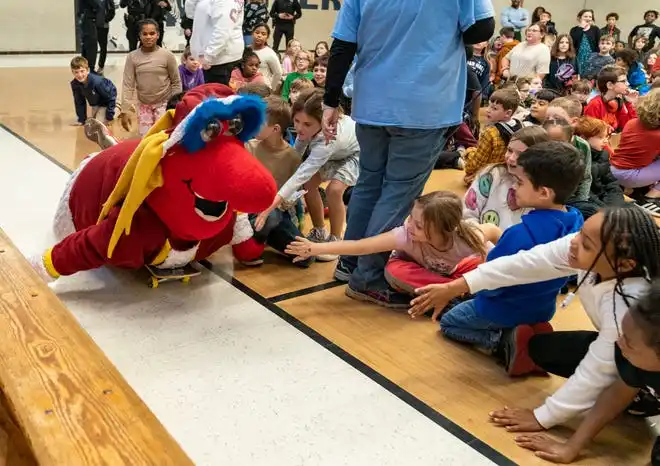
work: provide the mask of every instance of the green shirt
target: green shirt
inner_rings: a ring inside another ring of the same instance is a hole
[[[301,78],[306,78],[312,81],[313,77],[313,73],[311,72],[304,73],[304,74],[296,72],[290,72],[287,76],[283,84],[282,89],[282,97],[285,101],[289,100],[290,89],[291,85],[296,79]]]

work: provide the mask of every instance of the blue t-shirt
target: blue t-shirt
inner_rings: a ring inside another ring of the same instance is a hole
[[[460,124],[466,87],[465,52],[461,34],[477,21],[495,16],[491,0],[344,0],[332,36],[337,39],[358,44],[357,59],[355,71],[352,116],[357,122],[371,125],[426,129],[441,128]]]

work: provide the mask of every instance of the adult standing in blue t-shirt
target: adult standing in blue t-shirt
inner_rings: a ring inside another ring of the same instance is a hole
[[[356,53],[352,112],[351,116],[357,123],[356,133],[361,148],[359,179],[351,195],[345,239],[354,240],[377,235],[401,225],[408,214],[416,197],[420,195],[446,139],[448,129],[461,122],[466,86],[466,68],[465,44],[473,44],[488,40],[494,32],[494,9],[490,0],[344,0],[332,35],[334,39],[330,52],[324,101],[323,132],[330,141],[337,131],[338,105],[344,80]],[[389,307],[408,307],[410,298],[390,290],[384,277],[387,253],[367,256],[340,258],[335,274],[336,279],[350,282],[346,294],[356,299],[373,302]]]

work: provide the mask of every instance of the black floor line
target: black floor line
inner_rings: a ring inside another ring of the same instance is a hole
[[[292,299],[299,298],[299,297],[330,289],[340,286],[345,285],[345,283],[335,280],[321,284],[306,288],[301,289],[267,298],[266,299],[272,303],[276,303],[287,300]]]
[[[384,388],[417,411],[496,464],[503,466],[517,465],[513,461],[479,439],[439,412],[348,352],[298,319],[281,308],[275,303],[261,295],[234,277],[215,267],[207,260],[199,262],[206,268],[260,304],[354,368]]]
[[[319,333],[281,308],[274,302],[262,296],[232,276],[215,267],[207,260],[201,260],[200,264],[254,300],[345,362],[384,388],[414,409],[496,464],[502,466],[514,466],[517,464],[427,404],[384,376]],[[69,173],[73,171],[4,125],[0,122],[0,127],[7,131],[43,156],[48,160]],[[341,281],[318,285],[322,290],[342,285]],[[284,301],[281,297],[309,290],[317,287],[311,287],[303,290],[276,296],[277,302]],[[316,291],[310,291],[293,297],[303,296]]]

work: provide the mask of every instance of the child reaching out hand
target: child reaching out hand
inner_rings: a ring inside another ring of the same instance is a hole
[[[416,288],[436,283],[446,283],[473,269],[484,260],[488,249],[500,234],[499,229],[493,225],[474,225],[462,219],[462,201],[456,194],[446,191],[437,191],[419,197],[415,202],[412,210],[404,225],[377,236],[356,241],[342,241],[330,243],[314,243],[303,238],[289,244],[286,253],[298,256],[294,261],[298,261],[322,254],[353,255],[364,255],[394,251],[386,266],[385,277],[389,284],[398,291],[413,295]],[[382,304],[374,299],[373,303]]]

